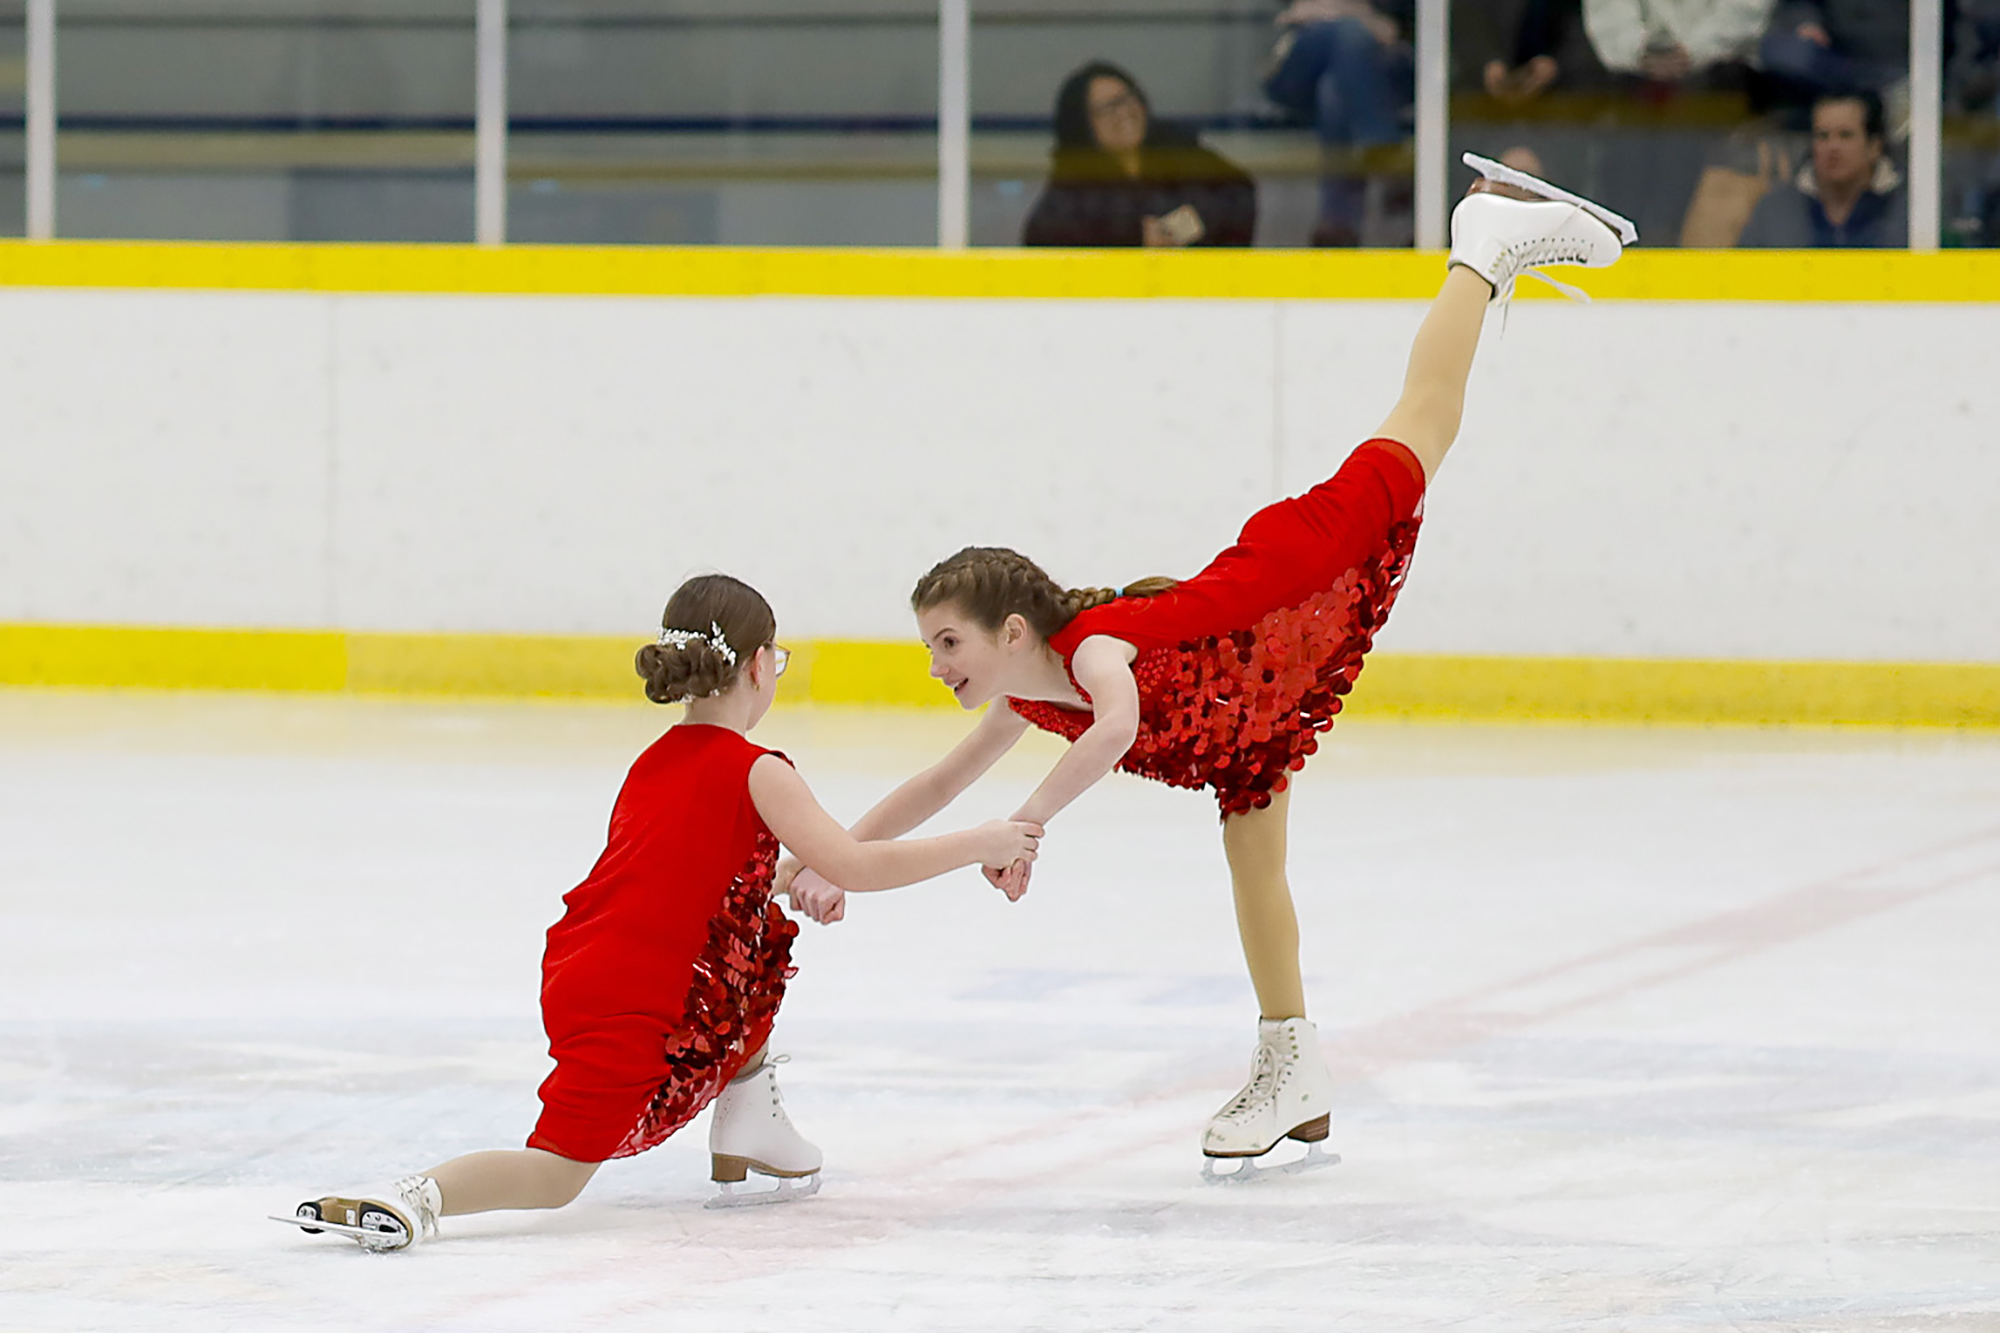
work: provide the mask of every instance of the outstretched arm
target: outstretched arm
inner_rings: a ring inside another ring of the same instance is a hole
[[[1001,700],[990,706],[972,731],[940,761],[904,782],[861,817],[850,829],[851,836],[863,840],[899,837],[929,820],[994,765],[1025,733],[1029,723]],[[844,918],[844,890],[822,866],[807,874],[800,857],[792,856],[780,861],[772,892],[789,896],[794,908],[824,925]],[[993,868],[987,874],[998,885],[1008,868]]]
[[[1082,641],[1069,666],[1078,685],[1089,695],[1095,719],[1017,812],[1015,818],[1042,825],[1111,771],[1130,749],[1139,729],[1139,697],[1131,666],[1137,652],[1130,644],[1109,636],[1097,635]]]
[[[994,701],[971,732],[935,764],[904,782],[857,820],[850,830],[855,838],[864,840],[900,837],[933,817],[982,775],[1017,743],[1030,724],[1001,700]]]
[[[869,891],[905,886],[969,864],[1003,867],[1034,858],[1041,828],[1022,821],[997,821],[942,836],[906,841],[858,841],[823,809],[798,773],[776,755],[765,755],[753,763],[748,781],[752,801],[771,832],[803,861],[850,890]]]

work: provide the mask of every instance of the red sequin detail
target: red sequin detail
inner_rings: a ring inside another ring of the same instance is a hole
[[[1186,789],[1213,786],[1223,816],[1264,807],[1317,748],[1317,734],[1330,728],[1403,584],[1420,522],[1412,518],[1390,529],[1382,555],[1297,605],[1273,610],[1251,625],[1209,638],[1140,653],[1132,666],[1142,705],[1139,735],[1117,768]],[[1075,741],[1093,721],[1090,712],[1044,702],[1012,699],[1012,708],[1035,726]]]
[[[710,920],[708,942],[696,961],[681,1023],[668,1036],[665,1057],[669,1071],[633,1129],[610,1156],[629,1157],[657,1145],[691,1121],[715,1097],[768,1036],[788,979],[797,972],[790,964],[791,945],[798,929],[769,898],[779,845],[771,833],[759,831],[752,860],[725,891],[721,907]]]

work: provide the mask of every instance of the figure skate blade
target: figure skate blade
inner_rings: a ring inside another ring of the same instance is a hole
[[[790,1202],[816,1194],[820,1187],[820,1172],[801,1177],[766,1177],[776,1182],[775,1188],[750,1190],[745,1188],[745,1182],[726,1181],[718,1182],[720,1193],[705,1202],[704,1207],[708,1209],[740,1208]]]
[[[1619,236],[1621,244],[1628,247],[1636,243],[1638,236],[1636,225],[1628,219],[1593,201],[1553,185],[1530,174],[1467,151],[1461,159],[1486,179],[1527,190],[1544,198],[1573,205],[1584,210],[1608,226]]]
[[[1270,1176],[1301,1174],[1316,1168],[1338,1164],[1341,1159],[1339,1154],[1326,1151],[1320,1142],[1310,1142],[1303,1156],[1291,1161],[1273,1165],[1264,1165],[1264,1156],[1227,1158],[1204,1157],[1201,1175],[1204,1183],[1216,1185],[1249,1183]],[[1218,1164],[1238,1163],[1232,1170],[1218,1170]]]

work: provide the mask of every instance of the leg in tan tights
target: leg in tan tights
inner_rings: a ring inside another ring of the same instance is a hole
[[[1277,1020],[1306,1016],[1299,958],[1299,935],[1295,911],[1286,875],[1288,789],[1273,796],[1270,806],[1228,816],[1223,823],[1223,844],[1230,869],[1240,938],[1263,1018]]]
[[[458,1157],[426,1173],[438,1186],[445,1216],[507,1209],[559,1209],[573,1200],[597,1171],[599,1163],[577,1162],[537,1148],[514,1150],[489,1150]]]
[[[1224,848],[1231,874],[1239,934],[1263,1018],[1277,1020],[1306,1016],[1296,915],[1286,876],[1288,787],[1265,808],[1227,817],[1223,825]],[[1376,435],[1406,444],[1422,463],[1427,478],[1434,476],[1460,427],[1466,386],[1492,290],[1488,283],[1466,267],[1451,268],[1414,341],[1401,398]]]
[[[516,1150],[488,1150],[458,1157],[426,1173],[438,1185],[444,1216],[499,1210],[561,1208],[575,1199],[602,1163],[577,1161],[535,1148]],[[763,1064],[769,1043],[746,1060],[742,1072],[752,1072]]]

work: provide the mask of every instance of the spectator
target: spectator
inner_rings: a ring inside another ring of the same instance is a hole
[[[1716,82],[1740,74],[1754,53],[1771,17],[1774,0],[1584,0],[1584,23],[1594,49],[1607,69],[1666,86]]]
[[[1455,4],[1452,9],[1451,48],[1455,68],[1454,87],[1481,90],[1502,108],[1519,108],[1559,86],[1572,90],[1602,84],[1604,71],[1591,47],[1582,23],[1582,0],[1488,0],[1478,4]]]
[[[1885,97],[1895,109],[1888,128],[1899,142],[1907,131],[1910,0],[1786,0],[1779,7],[1759,48],[1761,68],[1796,102],[1811,103],[1828,92],[1865,89]]]
[[[1885,152],[1884,115],[1880,99],[1872,92],[1823,94],[1812,106],[1812,160],[1791,183],[1773,188],[1757,205],[1739,241],[1742,246],[1771,248],[1906,247],[1908,242],[1907,202],[1894,166]]]
[[[1958,0],[1956,20],[1947,30],[1950,36],[1946,91],[1952,105],[1974,115],[2000,114],[2000,0]]]
[[[1264,92],[1276,105],[1312,121],[1323,155],[1319,211],[1313,234],[1314,245],[1360,245],[1371,183],[1379,190],[1410,187],[1411,169],[1405,148],[1414,101],[1414,56],[1408,40],[1416,0],[1293,0],[1276,19],[1283,31],[1267,63]]]
[[[1077,69],[1062,83],[1055,106],[1055,141],[1049,179],[1024,225],[1023,244],[1033,246],[1249,246],[1253,240],[1256,212],[1255,185],[1239,167],[1200,145],[1193,132],[1153,118],[1147,98],[1130,75],[1116,66],[1097,60]]]

